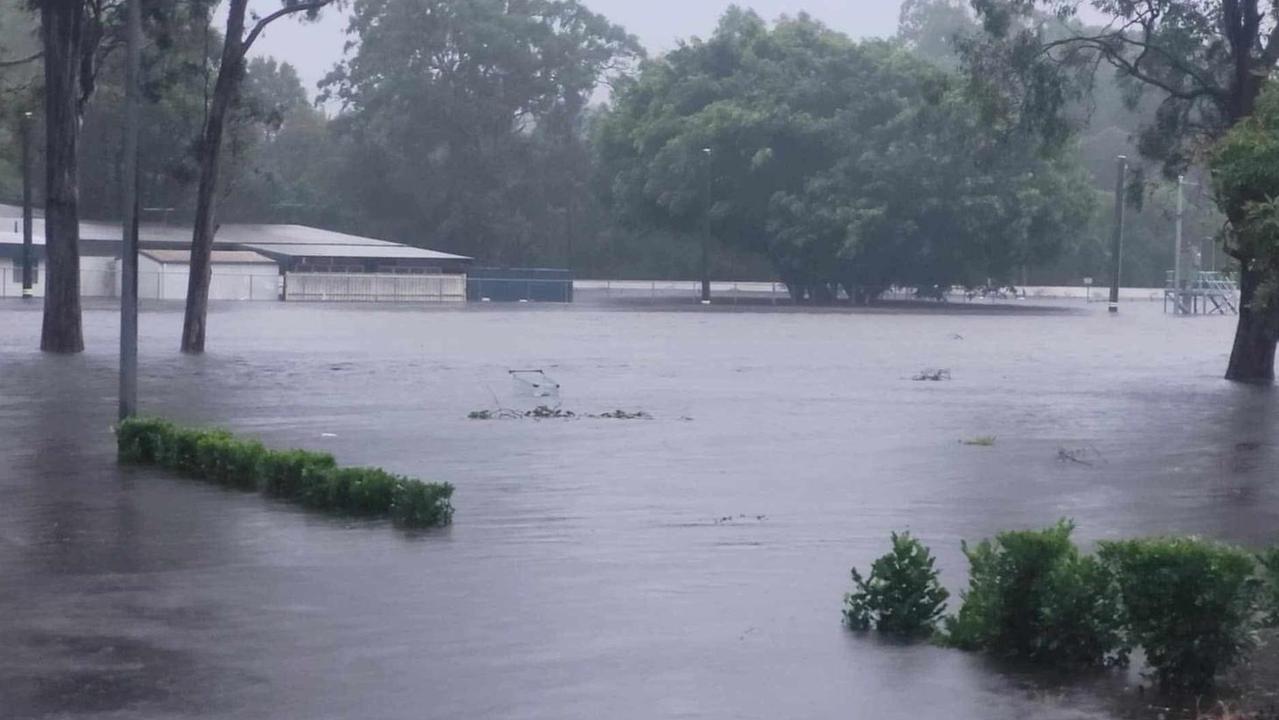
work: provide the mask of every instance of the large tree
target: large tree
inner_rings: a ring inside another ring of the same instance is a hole
[[[119,6],[104,0],[38,0],[41,25],[45,135],[45,246],[46,262],[44,311],[40,349],[47,352],[73,353],[83,351],[79,278],[79,199],[78,144],[81,120],[86,105],[92,95],[109,15],[116,12]]]
[[[216,230],[215,215],[225,133],[227,121],[238,98],[245,73],[247,53],[269,24],[283,17],[298,13],[306,13],[309,18],[336,0],[284,0],[282,7],[247,24],[248,0],[230,0],[217,77],[210,100],[198,149],[200,173],[197,193],[188,285],[181,348],[186,353],[204,352],[209,288],[211,277],[211,253]]]
[[[951,76],[888,42],[857,43],[802,15],[770,26],[753,13],[732,8],[711,38],[689,42],[643,67],[639,77],[616,94],[614,107],[597,126],[596,141],[608,199],[624,221],[701,238],[709,233],[720,241],[767,256],[796,299],[830,301],[841,288],[854,300],[871,301],[891,285],[931,286],[1013,280],[1021,266],[1051,257],[1068,232],[1071,210],[1087,214],[1091,196],[1078,171],[1043,154],[1039,140],[1027,133],[1005,136],[992,132]]]
[[[362,207],[368,228],[380,235],[475,256],[486,262],[517,264],[545,258],[552,242],[568,252],[564,237],[577,235],[586,213],[576,199],[588,177],[581,128],[587,103],[598,84],[629,64],[641,51],[633,37],[575,0],[356,0],[348,31],[353,51],[325,80],[326,93],[342,103],[343,113],[337,121],[350,153],[345,194]]]
[[[1168,176],[1179,175],[1230,129],[1253,114],[1259,94],[1279,61],[1279,3],[1274,0],[1089,0],[1086,4],[1109,21],[1091,30],[1074,21],[1078,0],[971,0],[983,21],[985,36],[966,47],[966,59],[975,85],[984,91],[993,112],[1034,127],[1052,140],[1062,140],[1074,129],[1065,109],[1094,83],[1098,68],[1112,69],[1136,97],[1152,92],[1159,100],[1156,116],[1142,131],[1139,146],[1142,155],[1161,164]],[[1226,378],[1243,381],[1273,381],[1276,343],[1279,338],[1279,304],[1260,291],[1271,278],[1275,266],[1256,243],[1228,243],[1225,250],[1239,262],[1242,305]],[[1236,228],[1247,221],[1247,206],[1232,194],[1222,196],[1222,212]]]

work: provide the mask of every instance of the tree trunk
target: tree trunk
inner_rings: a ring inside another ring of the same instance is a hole
[[[1248,267],[1245,261],[1240,274],[1241,298],[1237,330],[1226,376],[1229,380],[1247,382],[1269,382],[1274,380],[1274,370],[1277,335],[1276,308],[1257,307],[1255,301],[1259,287],[1263,279],[1263,272]]]
[[[211,278],[211,254],[215,231],[215,208],[222,144],[226,117],[239,89],[243,75],[243,37],[247,0],[232,0],[229,7],[223,52],[200,147],[200,175],[190,261],[190,267],[181,350],[186,353],[200,353],[204,352],[209,289]]]
[[[44,310],[41,343],[42,352],[75,353],[84,350],[81,319],[78,242],[79,238],[77,145],[79,131],[78,82],[84,27],[84,6],[81,1],[41,2],[41,28],[44,51],[46,146],[45,252]]]

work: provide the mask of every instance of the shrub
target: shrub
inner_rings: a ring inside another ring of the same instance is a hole
[[[315,472],[336,467],[336,462],[332,455],[299,450],[269,451],[261,459],[257,468],[257,485],[260,490],[272,496],[290,499],[301,499],[303,492],[305,474],[309,471]]]
[[[981,650],[1008,657],[1047,664],[1077,666],[1125,663],[1128,655],[1122,632],[1124,620],[1115,583],[1108,569],[1093,558],[1082,556],[1070,538],[1074,524],[1063,520],[1054,527],[1038,531],[1005,532],[970,549],[965,542],[963,549],[970,563],[970,584],[957,615],[946,619],[947,640],[951,645],[970,650]]]
[[[395,489],[391,513],[395,522],[405,527],[427,527],[447,525],[451,522],[453,511],[451,499],[454,489],[450,483],[425,483],[418,481],[408,481],[398,485]]]
[[[118,456],[121,461],[133,463],[158,463],[162,447],[174,428],[169,422],[155,418],[130,418],[121,422],[117,429]]]
[[[1279,545],[1262,553],[1258,557],[1259,569],[1263,585],[1263,603],[1262,608],[1265,615],[1265,624],[1270,627],[1279,627]]]
[[[892,550],[872,563],[869,576],[864,580],[856,568],[850,570],[856,591],[844,595],[844,623],[851,629],[866,630],[873,628],[886,633],[910,637],[931,636],[944,609],[949,594],[940,584],[934,558],[927,547],[907,533],[891,533]]]
[[[1241,549],[1193,538],[1159,538],[1103,543],[1098,554],[1117,575],[1133,641],[1143,647],[1161,690],[1210,690],[1218,673],[1241,661],[1251,647],[1259,621],[1257,610],[1261,582],[1256,576],[1255,557]]]
[[[261,492],[301,502],[317,509],[373,517],[391,517],[399,524],[416,527],[446,525],[452,520],[451,485],[425,483],[371,468],[338,468],[332,455],[298,450],[272,451],[255,441],[237,439],[224,430],[183,428],[158,419],[130,418],[117,426],[118,452],[121,461],[159,464],[186,474],[228,486]]]
[[[159,452],[158,463],[188,475],[200,476],[199,444],[210,431],[173,426],[163,437]]]

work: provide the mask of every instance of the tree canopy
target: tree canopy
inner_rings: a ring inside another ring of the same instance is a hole
[[[1081,218],[1090,215],[1093,196],[1082,173],[1065,160],[1046,155],[1033,134],[998,135],[988,131],[982,115],[952,76],[888,42],[857,43],[803,15],[769,25],[752,12],[730,9],[711,38],[691,41],[642,67],[638,77],[621,88],[613,109],[600,120],[595,135],[609,202],[630,222],[691,234],[710,232],[724,242],[765,254],[797,297],[829,301],[841,288],[853,299],[871,299],[893,284],[925,287],[1012,281],[1022,266],[1052,258]]]
[[[642,52],[635,38],[575,0],[420,0],[357,0],[349,26],[351,54],[323,82],[327,96],[340,101],[344,110],[337,127],[350,142],[347,188],[379,234],[479,256],[497,262],[524,263],[558,231],[571,235],[575,203],[586,175],[586,155],[580,131],[588,101],[598,84],[623,69]]]

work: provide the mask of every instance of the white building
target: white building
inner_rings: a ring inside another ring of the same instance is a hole
[[[210,300],[250,300],[263,301],[280,299],[281,277],[278,264],[255,252],[239,250],[213,250],[211,258]],[[180,250],[162,250],[144,249],[139,251],[138,288],[139,299],[185,300],[189,281],[189,252]],[[118,295],[119,276],[116,272],[112,293]],[[82,271],[82,292],[88,294],[84,289]]]
[[[211,300],[300,300],[391,302],[464,302],[469,257],[299,225],[226,224],[219,227],[213,246]],[[186,225],[144,224],[139,227],[139,296],[146,299],[185,300],[188,279],[191,230]],[[80,222],[81,290],[85,297],[119,296],[121,228],[118,223]],[[22,239],[18,207],[0,205],[0,297],[19,297],[22,292]],[[43,296],[44,262],[44,221],[38,217],[33,220],[33,252],[36,268],[35,296]]]

